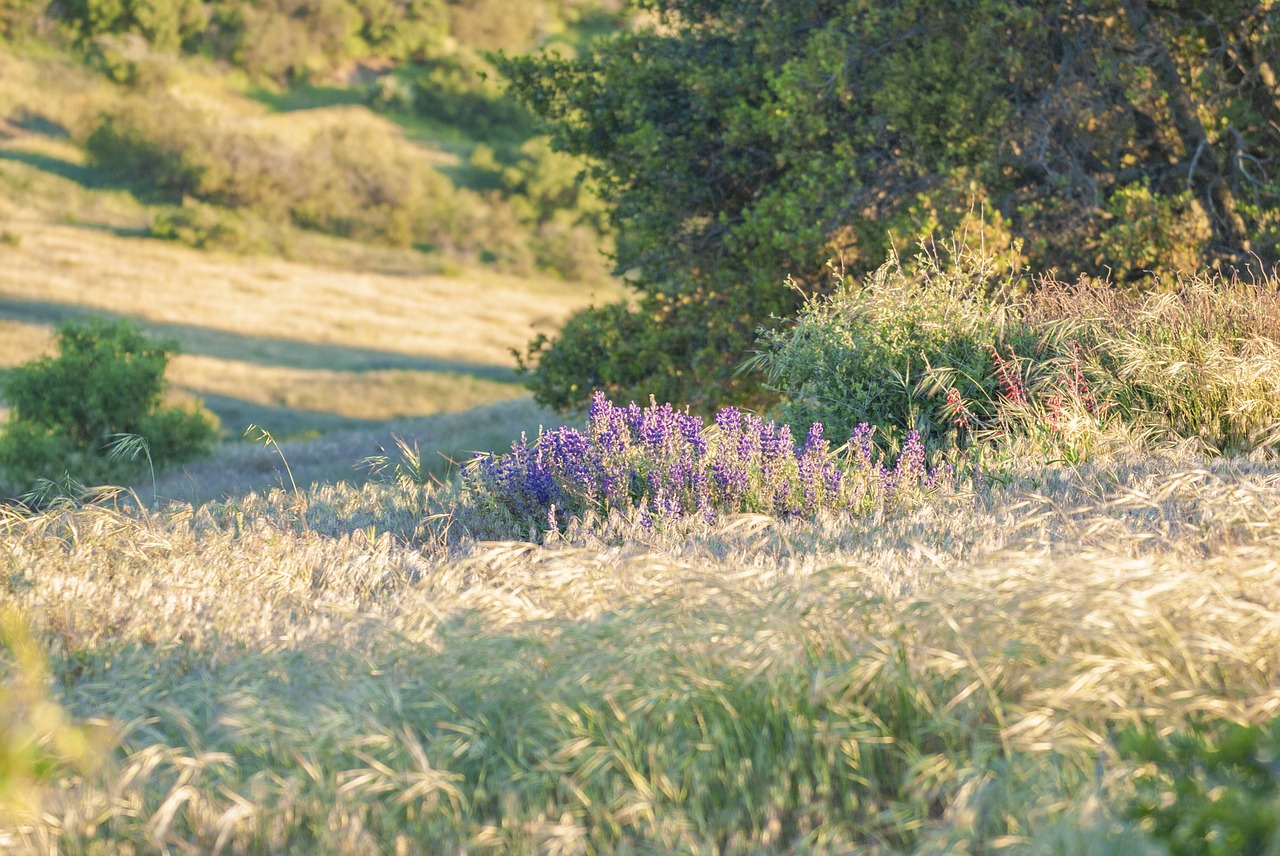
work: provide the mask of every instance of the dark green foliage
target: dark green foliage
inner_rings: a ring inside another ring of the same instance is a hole
[[[158,467],[203,454],[216,435],[216,426],[206,413],[162,407],[163,375],[176,343],[150,340],[128,321],[109,323],[97,320],[85,323],[68,322],[58,330],[58,356],[41,358],[12,369],[0,388],[13,413],[0,441],[0,480],[8,489],[29,487],[38,477],[59,481],[64,474],[85,483],[121,474],[125,469],[107,461],[108,445],[121,435],[138,435],[146,440],[151,461]]]
[[[477,139],[518,139],[530,136],[534,131],[532,115],[519,104],[506,96],[502,88],[491,75],[492,67],[477,57],[460,53],[437,59],[427,64],[415,82],[413,100],[414,110],[424,117],[441,123],[459,127]]]
[[[1220,721],[1197,721],[1173,735],[1163,736],[1151,729],[1130,728],[1118,738],[1121,758],[1140,763],[1135,782],[1137,794],[1125,810],[1129,817],[1140,822],[1174,856],[1232,856],[1276,853],[1280,847],[1280,718],[1263,727]]]
[[[663,344],[659,331],[646,324],[644,318],[623,301],[578,312],[568,321],[558,337],[556,347],[548,350],[549,339],[543,333],[531,343],[526,354],[517,355],[521,370],[539,401],[561,410],[569,409],[579,404],[596,389],[628,389],[648,379],[646,368]]]
[[[981,213],[988,250],[1041,270],[1111,272],[1127,280],[1153,265],[1236,265],[1277,260],[1280,184],[1258,168],[1280,144],[1280,105],[1275,89],[1280,10],[1246,1],[1182,4],[1113,0],[1089,4],[1013,4],[997,0],[883,3],[855,0],[742,3],[737,0],[640,0],[657,24],[597,42],[586,56],[511,57],[500,64],[521,99],[552,125],[557,146],[590,159],[618,236],[616,262],[637,284],[647,325],[681,324],[682,349],[655,352],[637,388],[608,389],[613,397],[643,396],[664,379],[683,371],[682,401],[729,397],[724,385],[747,354],[756,327],[793,314],[801,302],[783,283],[789,275],[809,294],[827,287],[823,263],[836,257],[857,277],[883,261],[889,240],[951,233],[973,209]],[[673,317],[669,306],[695,303],[701,310]],[[579,394],[588,394],[586,359]],[[1167,234],[1150,226],[1168,221]]]
[[[67,324],[60,328],[58,338],[59,357],[45,357],[15,368],[5,382],[5,396],[15,413],[16,421],[58,429],[77,445],[86,448],[114,432],[137,433],[141,417],[158,405],[164,371],[174,346],[171,342],[153,342],[127,323],[92,322],[84,325]]]
[[[69,0],[58,6],[64,20],[76,34],[85,39],[107,34],[132,34],[143,38],[157,49],[168,52],[191,47],[209,23],[204,4],[196,0]]]

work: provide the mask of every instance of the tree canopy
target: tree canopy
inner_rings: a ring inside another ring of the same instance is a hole
[[[638,289],[633,306],[590,309],[572,319],[559,339],[531,345],[532,387],[545,402],[574,406],[597,388],[643,400],[648,394],[710,405],[724,396],[747,397],[754,382],[734,372],[751,350],[757,328],[794,313],[804,292],[823,289],[832,258],[854,274],[879,266],[892,241],[900,247],[922,234],[947,234],[972,214],[987,247],[1015,266],[1047,272],[1111,274],[1118,284],[1139,279],[1145,272],[1274,265],[1280,240],[1280,6],[1239,0],[1060,0],[1036,4],[997,0],[750,0],[638,0],[644,23],[596,44],[587,55],[506,58],[501,64],[518,98],[549,122],[558,147],[588,158],[617,232],[616,263]]]

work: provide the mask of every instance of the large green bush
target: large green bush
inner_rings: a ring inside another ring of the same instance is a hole
[[[27,490],[40,478],[61,482],[66,476],[85,484],[128,475],[131,462],[109,460],[110,447],[126,434],[144,438],[151,462],[157,467],[185,460],[205,453],[218,432],[214,419],[206,412],[163,407],[164,371],[177,343],[147,339],[134,325],[124,321],[109,323],[98,320],[83,323],[69,322],[58,329],[58,356],[47,356],[14,368],[0,385],[0,389],[11,410],[11,419],[0,438],[0,483],[6,492]]]
[[[1035,350],[1028,331],[1011,318],[1002,300],[988,296],[989,278],[980,267],[942,267],[923,256],[908,270],[895,257],[862,283],[838,275],[836,289],[829,295],[810,298],[789,328],[761,330],[760,352],[750,365],[764,372],[770,387],[784,396],[779,414],[796,429],[821,421],[832,438],[847,437],[860,422],[875,425],[890,439],[899,438],[907,429],[917,429],[926,443],[935,446],[954,434],[953,416],[947,405],[947,392],[956,389],[979,419],[992,420],[1000,393],[994,370],[996,352]]]
[[[1140,275],[1147,267],[1267,267],[1279,259],[1280,186],[1265,165],[1280,144],[1280,104],[1274,88],[1280,32],[1274,7],[1250,2],[1177,3],[1136,0],[1037,4],[982,0],[796,0],[768,3],[733,0],[638,0],[649,17],[576,55],[517,56],[499,64],[525,105],[548,121],[558,147],[589,159],[618,234],[616,261],[652,307],[645,324],[683,323],[689,347],[654,351],[643,386],[683,377],[678,401],[734,400],[735,374],[758,326],[795,314],[802,299],[781,285],[789,275],[809,293],[827,286],[823,263],[838,257],[856,278],[879,265],[893,236],[949,233],[976,207],[981,207],[1001,253],[1018,246],[1035,270]],[[687,299],[702,307],[676,319],[658,306]],[[588,361],[581,359],[580,395],[589,394]],[[546,364],[557,369],[576,362],[570,353]],[[580,337],[552,343],[549,352],[583,341]]]

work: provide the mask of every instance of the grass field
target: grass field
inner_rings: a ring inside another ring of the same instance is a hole
[[[1170,728],[1196,713],[1263,722],[1280,711],[1280,586],[1280,475],[1272,465],[1124,452],[1081,468],[1028,468],[1005,486],[943,496],[917,511],[887,518],[786,523],[759,516],[735,517],[678,542],[624,528],[610,540],[548,545],[471,541],[445,519],[423,520],[432,497],[409,485],[323,486],[300,498],[287,491],[204,508],[147,513],[89,509],[8,522],[0,554],[8,601],[46,644],[49,686],[83,730],[39,816],[17,809],[3,829],[13,847],[63,852],[572,853],[1164,853],[1123,815],[1135,767],[1116,755],[1115,734],[1135,721]],[[3,708],[14,728],[32,729],[20,701],[11,693]]]

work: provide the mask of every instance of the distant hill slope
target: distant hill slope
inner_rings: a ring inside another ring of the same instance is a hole
[[[447,190],[438,215],[463,234],[471,221],[534,241],[513,209],[538,203],[507,188],[479,192],[464,185],[484,171],[465,167],[478,143],[464,132],[409,116],[381,116],[363,104],[365,90],[340,88],[277,90],[271,98],[211,70],[165,57],[165,81],[152,88],[119,85],[65,52],[29,45],[12,48],[0,41],[0,371],[50,350],[54,325],[93,314],[129,317],[150,332],[178,339],[182,352],[169,367],[175,396],[198,396],[220,417],[227,440],[238,441],[249,423],[262,425],[279,438],[331,436],[315,457],[292,445],[300,480],[360,477],[351,465],[392,445],[391,432],[422,444],[431,471],[444,473],[446,455],[493,446],[555,417],[528,404],[514,374],[511,352],[539,332],[552,332],[577,306],[618,295],[618,285],[600,276],[579,282],[456,246],[398,245],[375,236],[363,241],[306,227],[295,218],[254,207],[171,197],[157,187],[117,176],[89,152],[88,140],[108,117],[159,93],[207,114],[228,117],[226,128],[262,127],[266,138],[289,141],[355,128],[398,151],[413,153]],[[280,483],[271,465],[241,467],[246,451],[229,448],[201,469],[198,486],[192,475],[166,495],[212,498],[222,491]],[[476,431],[431,417],[479,408]],[[488,173],[507,171],[515,183],[522,163],[518,145]],[[308,109],[277,109],[272,98],[319,103]]]

